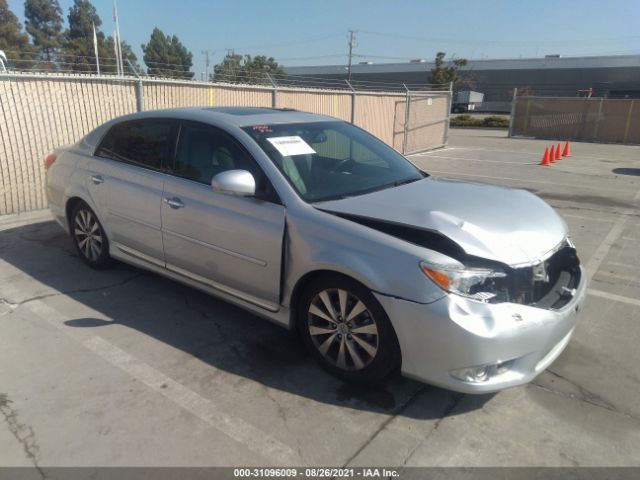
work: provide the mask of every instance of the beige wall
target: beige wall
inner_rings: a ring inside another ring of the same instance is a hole
[[[136,79],[116,79],[91,76],[0,74],[0,214],[22,212],[46,207],[43,164],[45,156],[57,147],[75,142],[94,128],[108,120],[137,110]],[[187,82],[144,80],[142,88],[145,110],[192,106],[260,106],[271,107],[273,103],[273,90],[267,87],[228,85]],[[367,130],[402,152],[404,137],[405,107],[406,95],[363,92],[357,91],[355,105],[355,124]],[[283,88],[277,91],[277,106],[324,114],[350,121],[352,116],[352,94],[348,92],[320,90]],[[443,122],[432,125],[432,119],[447,117],[446,96],[435,97],[429,106],[412,103],[409,127],[408,151],[423,150],[441,145],[444,137]]]
[[[516,102],[514,115],[512,121],[512,135],[551,139],[636,144],[640,144],[640,100],[624,99],[576,98],[519,97]]]

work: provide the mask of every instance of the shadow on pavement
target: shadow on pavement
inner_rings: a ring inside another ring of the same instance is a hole
[[[0,232],[0,258],[25,274],[12,276],[20,298],[6,299],[15,304],[25,303],[36,298],[64,295],[96,311],[106,318],[69,318],[65,323],[69,327],[96,329],[96,334],[115,325],[120,325],[143,333],[197,358],[215,368],[261,384],[320,402],[393,415],[398,414],[420,419],[439,418],[444,415],[455,415],[482,407],[493,395],[474,396],[472,401],[459,401],[465,396],[395,376],[380,387],[364,387],[347,384],[326,373],[310,358],[296,335],[227,303],[161,276],[119,263],[111,270],[95,271],[86,266],[77,255],[71,240],[53,221],[19,227]]]
[[[612,173],[622,175],[636,176],[640,176],[640,168],[614,168],[613,170],[612,168]]]

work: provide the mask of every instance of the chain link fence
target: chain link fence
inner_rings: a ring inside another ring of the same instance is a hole
[[[509,136],[519,136],[545,139],[628,144],[640,144],[640,101],[632,99],[578,98],[564,98],[524,96],[514,98]]]
[[[190,106],[245,106],[290,108],[333,116],[355,124],[375,135],[401,152],[412,153],[438,147],[445,143],[450,92],[435,92],[425,95],[378,91],[317,89],[272,85],[245,85],[162,79],[85,75],[20,73],[6,73],[0,76],[0,214],[16,213],[47,207],[43,163],[45,156],[57,147],[75,142],[94,128],[115,117],[137,111]]]

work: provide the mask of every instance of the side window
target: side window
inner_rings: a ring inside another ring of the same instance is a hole
[[[259,185],[262,175],[260,169],[242,148],[227,134],[213,127],[196,123],[184,122],[181,129],[179,141],[175,159],[174,174],[178,176],[199,182],[209,184],[215,175],[228,170],[241,169],[251,171]]]
[[[147,119],[120,123],[112,127],[105,137],[96,151],[96,155],[114,160],[159,170],[168,165],[172,147],[175,129],[175,122],[171,120],[155,119]]]

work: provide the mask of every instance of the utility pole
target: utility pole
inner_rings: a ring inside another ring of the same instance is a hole
[[[231,48],[227,48],[225,49],[227,53],[226,56],[229,57],[235,55],[235,50]],[[232,75],[234,78],[235,80],[235,67],[232,62],[231,65],[232,71]]]
[[[209,72],[210,58],[210,54],[216,53],[212,50],[210,49],[206,49],[201,51],[202,54],[205,55],[205,81],[209,81]]]
[[[349,41],[348,45],[349,45],[348,63],[347,74],[347,80],[351,82],[351,69],[352,65],[353,49],[357,46],[356,31],[350,30],[347,32],[349,33],[348,37]]]

